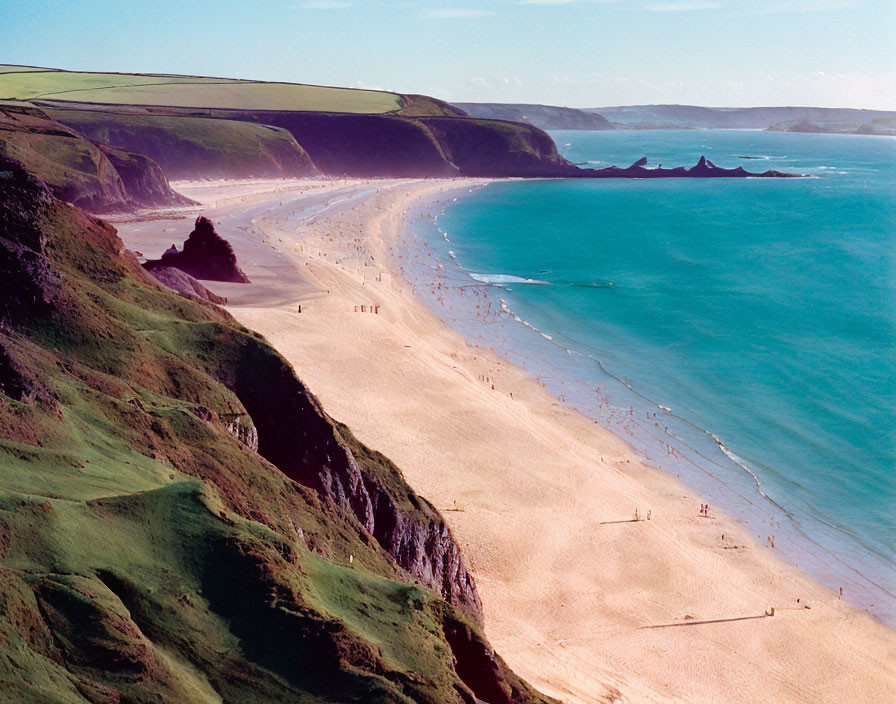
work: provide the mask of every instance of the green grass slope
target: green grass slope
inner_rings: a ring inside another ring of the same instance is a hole
[[[97,209],[123,207],[126,201],[125,189],[117,172],[99,148],[71,132],[31,111],[24,112],[7,109],[0,112],[0,155],[29,164],[29,169],[52,187],[59,197],[87,208]]]
[[[535,704],[547,701],[510,672],[485,641],[475,621],[444,600],[455,598],[414,583],[413,564],[394,557],[395,524],[405,522],[404,540],[426,524],[451,541],[437,513],[408,488],[396,467],[327,418],[284,360],[261,339],[214,306],[179,296],[155,283],[124,248],[112,227],[60,202],[15,163],[0,159],[0,275],[8,285],[0,289],[0,693],[20,704],[342,702]],[[368,516],[359,502],[362,496],[377,498]],[[279,468],[265,458],[290,459]]]
[[[0,103],[0,155],[26,164],[29,171],[49,185],[57,196],[67,201],[97,212],[125,210],[140,206],[173,205],[184,204],[190,201],[172,192],[160,167],[146,156],[95,144],[78,133],[53,120],[44,112],[36,108]]]
[[[151,114],[138,115],[108,111],[59,109],[47,109],[46,113],[57,121],[98,143],[148,156],[161,166],[170,180],[210,178],[295,177],[317,174],[317,170],[308,155],[288,131],[273,126],[221,119]]]

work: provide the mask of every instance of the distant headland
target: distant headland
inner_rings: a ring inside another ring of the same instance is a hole
[[[847,108],[793,107],[755,107],[743,108],[709,107],[676,104],[620,106],[577,109],[565,107],[541,105],[492,103],[454,103],[456,107],[475,117],[512,120],[525,122],[546,130],[713,129],[758,129],[770,131],[896,136],[896,112]]]

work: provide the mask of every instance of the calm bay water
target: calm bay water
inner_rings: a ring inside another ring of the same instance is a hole
[[[896,622],[896,228],[896,140],[886,138],[731,131],[552,132],[562,154],[577,164],[625,166],[646,155],[652,165],[693,165],[702,153],[720,166],[762,171],[768,168],[812,174],[816,178],[779,180],[535,181],[496,183],[435,206],[416,222],[416,253],[405,258],[417,293],[472,342],[490,346],[525,367],[555,393],[627,439],[654,464],[675,473],[752,530],[762,545],[770,540],[790,560],[892,625]]]

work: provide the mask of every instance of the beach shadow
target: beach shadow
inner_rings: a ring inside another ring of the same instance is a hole
[[[641,629],[655,629],[672,627],[702,625],[760,619],[768,618],[771,616],[767,613],[759,615],[709,620],[694,620],[676,623],[642,626]]]
[[[627,523],[640,522],[643,520],[639,519],[625,519],[623,520],[605,521],[600,523],[600,525],[615,524]]]

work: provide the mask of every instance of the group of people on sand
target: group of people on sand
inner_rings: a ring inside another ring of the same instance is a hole
[[[703,504],[701,503],[700,511],[700,515],[703,517],[709,517],[709,505],[707,504]]]

